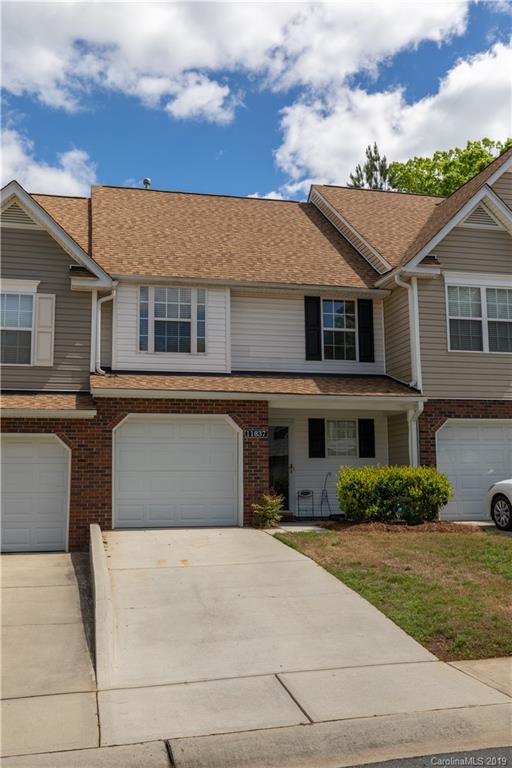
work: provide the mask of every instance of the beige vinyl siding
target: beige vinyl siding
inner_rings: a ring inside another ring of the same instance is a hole
[[[91,292],[70,291],[69,265],[74,261],[45,231],[34,231],[26,229],[12,229],[2,228],[1,235],[2,256],[1,263],[1,276],[6,279],[16,279],[39,280],[38,293],[55,294],[54,363],[52,367],[30,367],[6,366],[2,368],[2,388],[7,389],[84,390],[89,388],[91,314]]]
[[[405,413],[389,416],[387,425],[388,433],[388,456],[390,465],[409,465],[409,437],[407,417]]]
[[[396,287],[391,295],[384,300],[384,319],[385,339],[386,373],[391,376],[404,382],[409,383],[412,377],[411,364],[409,318],[408,294],[407,289]]]
[[[333,514],[339,512],[336,491],[337,476],[341,465],[356,467],[371,465],[387,465],[388,459],[387,417],[377,412],[340,410],[314,410],[272,409],[269,413],[269,423],[274,426],[289,425],[289,461],[293,466],[293,471],[290,476],[290,509],[295,512],[297,505],[297,492],[301,490],[314,490],[315,513],[319,516],[321,494],[327,472],[332,472],[327,481],[327,489]],[[308,418],[340,419],[375,418],[375,458],[341,457],[309,458]]]
[[[227,342],[229,327],[228,319],[229,313],[229,288],[207,287],[206,332],[206,354],[138,352],[138,295],[139,285],[121,282],[116,293],[113,325],[114,341],[114,355],[111,367],[116,370],[163,371],[184,372],[226,372],[228,363]],[[173,285],[171,281],[165,285]]]
[[[305,372],[383,374],[384,368],[382,301],[374,301],[374,323],[375,363],[337,360],[307,361],[305,357],[305,338],[304,295],[296,292],[233,290],[231,305],[231,332],[232,370],[238,371]]]
[[[442,267],[447,270],[502,274],[510,275],[512,271],[512,238],[509,233],[503,230],[494,231],[487,229],[456,227],[432,250]]]
[[[509,207],[512,208],[512,172],[507,172],[501,175],[492,186],[494,190]]]
[[[100,363],[102,367],[111,367],[112,355],[112,301],[108,301],[101,305],[101,336]]]
[[[501,353],[467,352],[449,352],[448,347],[445,290],[445,280],[441,277],[437,279],[418,281],[421,353],[424,394],[430,397],[444,398],[505,399],[512,399],[512,355]]]

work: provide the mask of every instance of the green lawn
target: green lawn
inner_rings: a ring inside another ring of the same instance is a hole
[[[472,659],[512,655],[512,538],[448,524],[428,524],[415,527],[376,525],[339,525],[321,532],[279,534],[277,538],[311,558],[374,605],[419,642],[443,660]]]

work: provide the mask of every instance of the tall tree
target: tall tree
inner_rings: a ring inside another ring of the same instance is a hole
[[[364,163],[356,166],[354,173],[350,173],[350,177],[349,186],[357,188],[366,188],[380,190],[388,189],[389,168],[386,157],[381,155],[376,142],[372,145],[368,145],[365,152],[366,159]]]
[[[389,184],[394,190],[412,193],[434,195],[448,196],[482,170],[497,157],[512,145],[512,137],[502,142],[484,138],[480,140],[468,141],[465,148],[456,148],[445,151],[437,151],[430,157],[415,157],[405,162],[392,162],[389,167]]]

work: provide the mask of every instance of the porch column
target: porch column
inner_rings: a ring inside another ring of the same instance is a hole
[[[409,461],[411,466],[415,467],[419,465],[419,450],[418,427],[418,420],[423,410],[423,402],[419,402],[415,407],[407,410],[407,417],[409,432]]]

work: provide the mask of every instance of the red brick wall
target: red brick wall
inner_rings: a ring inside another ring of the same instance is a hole
[[[435,437],[436,433],[448,418],[501,419],[512,418],[512,401],[480,400],[437,399],[426,401],[424,411],[419,420],[420,462],[425,465],[436,465],[436,446]]]
[[[265,401],[181,400],[105,398],[96,400],[97,416],[92,420],[72,419],[26,419],[6,418],[2,420],[2,432],[17,433],[55,433],[72,449],[71,472],[70,521],[69,543],[71,549],[84,548],[88,543],[88,528],[91,523],[98,523],[102,529],[110,529],[112,518],[112,430],[129,413],[204,414],[228,414],[241,429],[249,427],[268,428],[268,407]],[[264,492],[268,491],[268,441],[261,439],[243,438],[244,524],[251,524],[251,504]]]

